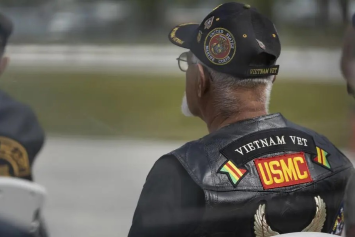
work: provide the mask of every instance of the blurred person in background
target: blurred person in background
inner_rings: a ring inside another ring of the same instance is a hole
[[[355,82],[355,13],[352,18],[352,24],[348,27],[346,32],[343,46],[341,62],[341,66],[342,72],[348,84],[348,90],[350,94],[354,94]]]
[[[355,13],[352,18],[352,24],[348,28],[346,32],[345,37],[342,54],[341,62],[341,66],[342,72],[347,83],[348,89],[348,93],[354,97],[355,87]],[[345,217],[346,237],[355,237],[355,176],[352,176],[347,188],[346,196],[345,209]],[[352,134],[350,142],[352,152],[355,152],[355,112],[353,109],[351,121],[352,130]]]
[[[35,114],[29,106],[17,101],[0,89],[0,172],[0,176],[4,176],[15,177],[31,181],[33,180],[32,173],[32,167],[35,159],[44,144],[44,132],[39,123]],[[9,62],[9,57],[5,56],[5,50],[8,39],[11,35],[13,30],[13,24],[6,16],[0,13],[0,75],[4,72]]]
[[[325,137],[313,131],[290,122],[280,114],[268,114],[268,106],[272,87],[280,67],[275,64],[282,51],[278,33],[273,23],[249,5],[233,2],[218,6],[199,24],[188,23],[177,26],[169,33],[171,43],[190,50],[181,55],[178,59],[180,69],[186,73],[186,91],[181,109],[185,115],[199,117],[207,124],[209,135],[195,141],[190,142],[174,151],[161,157],[152,168],[147,178],[134,215],[129,237],[148,236],[216,236],[220,237],[225,236],[270,236],[293,232],[319,232],[341,234],[343,226],[343,207],[345,188],[350,175],[354,172],[351,162]],[[295,91],[298,95],[302,96],[302,91]]]
[[[6,222],[0,221],[0,236],[5,237],[37,237],[25,232],[17,227],[10,224]]]
[[[345,203],[345,218],[346,236],[349,237],[355,237],[355,176],[353,175],[348,184],[347,189]]]
[[[348,93],[353,96],[355,96],[355,40],[355,13],[352,18],[352,23],[348,28],[346,32],[343,47],[341,61],[341,69],[344,77],[347,83]],[[350,144],[352,152],[355,152],[355,110],[353,109],[351,117],[351,121],[352,133],[350,141]]]
[[[44,132],[39,123],[35,114],[30,107],[17,101],[0,89],[0,177],[13,177],[31,181],[33,181],[32,168],[35,159],[44,144]],[[9,38],[13,31],[13,25],[10,19],[0,13],[0,75],[4,72],[9,62],[9,58],[5,54],[5,49]],[[42,223],[38,231],[37,236],[47,236],[47,232],[45,229],[44,223]],[[8,236],[6,235],[0,235],[1,236]]]
[[[355,86],[355,13],[352,18],[352,24],[348,28],[346,32],[345,37],[341,61],[341,68],[348,85],[348,93],[353,96],[355,96],[354,92]],[[355,237],[355,176],[353,176],[348,185],[347,190],[346,197],[345,210],[346,236],[351,237]],[[351,145],[352,152],[355,152],[355,111],[353,111],[352,116],[351,124],[352,128]]]

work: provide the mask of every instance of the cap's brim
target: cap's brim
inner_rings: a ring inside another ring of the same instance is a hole
[[[188,23],[186,24],[182,24],[175,27],[171,30],[168,37],[171,42],[176,45],[183,48],[190,49],[191,41],[193,38],[197,36],[197,31],[199,27],[199,24],[193,23]]]

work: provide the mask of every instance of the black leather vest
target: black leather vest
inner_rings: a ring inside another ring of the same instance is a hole
[[[280,114],[273,114],[253,119],[242,121],[223,128],[198,140],[186,144],[172,153],[180,162],[192,178],[203,190],[205,194],[205,211],[202,223],[199,227],[191,236],[240,236],[244,237],[267,236],[301,231],[335,233],[336,229],[342,229],[341,220],[345,188],[349,177],[353,172],[353,167],[350,161],[333,145],[324,137],[310,130],[294,124],[288,121]],[[324,150],[323,155],[316,155],[310,149],[312,142],[318,152]],[[273,143],[269,140],[262,144],[258,139],[267,138],[269,134],[273,139]],[[233,147],[227,153],[225,149]],[[228,174],[231,169],[235,174]],[[300,137],[292,136],[293,132]],[[232,153],[232,157],[225,156]],[[281,136],[284,131],[286,136]],[[232,165],[227,161],[232,160]],[[308,140],[303,138],[308,136]]]
[[[346,235],[347,236],[352,237],[350,236],[355,236],[355,175],[353,175],[350,179],[348,183],[345,201],[345,221],[347,230]]]

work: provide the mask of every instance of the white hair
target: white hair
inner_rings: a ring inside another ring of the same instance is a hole
[[[194,116],[190,110],[187,102],[186,91],[185,94],[184,94],[181,106],[181,112],[182,112],[184,116],[188,117],[192,117]]]
[[[271,92],[273,83],[272,80],[274,76],[270,76],[266,78],[260,78],[254,79],[246,78],[248,79],[239,78],[232,76],[228,74],[222,73],[210,68],[205,65],[192,53],[192,61],[196,62],[204,66],[208,71],[212,78],[212,82],[216,91],[216,96],[217,96],[215,104],[219,108],[227,115],[230,115],[236,107],[240,107],[238,104],[238,98],[235,97],[235,93],[232,93],[238,88],[246,88],[250,89],[259,87],[261,85],[265,85],[265,90],[255,97],[258,98],[258,102],[264,103],[266,112],[268,113]]]

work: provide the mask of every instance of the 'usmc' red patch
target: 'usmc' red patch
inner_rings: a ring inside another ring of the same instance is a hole
[[[260,179],[264,189],[271,189],[289,186],[312,182],[313,181],[311,177],[309,169],[303,152],[299,152],[301,153],[296,153],[273,157],[267,158],[255,159],[254,162],[256,167],[259,174]]]

